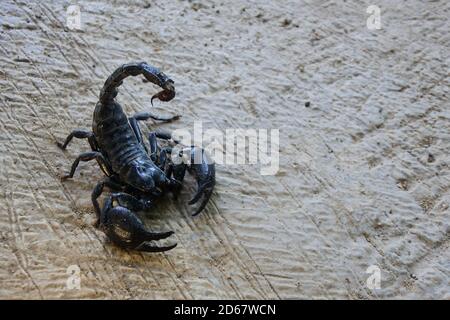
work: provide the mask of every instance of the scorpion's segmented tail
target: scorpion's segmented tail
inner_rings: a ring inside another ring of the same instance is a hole
[[[118,93],[118,88],[123,82],[123,80],[129,76],[136,76],[142,74],[148,81],[161,87],[163,90],[152,97],[151,102],[155,97],[162,101],[170,101],[175,95],[174,82],[158,69],[144,62],[139,62],[137,63],[131,63],[125,64],[116,69],[107,79],[100,93],[100,102],[104,104],[114,99]]]

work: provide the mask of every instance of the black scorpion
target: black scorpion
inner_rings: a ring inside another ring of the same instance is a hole
[[[72,178],[80,161],[96,160],[106,177],[98,183],[92,192],[92,201],[97,217],[95,225],[103,231],[113,243],[123,248],[152,252],[168,251],[177,245],[159,247],[150,245],[149,241],[164,239],[172,235],[172,231],[157,233],[148,231],[135,212],[150,209],[157,198],[168,192],[178,193],[187,170],[196,178],[198,186],[197,192],[189,204],[194,204],[204,197],[194,215],[200,213],[206,205],[212,193],[215,183],[215,169],[214,164],[202,148],[193,146],[184,148],[167,132],[151,132],[148,138],[150,151],[144,143],[138,121],[151,119],[167,122],[178,119],[179,115],[170,117],[158,116],[148,112],[139,112],[128,119],[120,104],[115,101],[119,87],[125,78],[142,74],[148,81],[164,89],[153,96],[151,102],[156,98],[162,101],[171,101],[175,96],[174,82],[158,69],[143,62],[122,65],[109,76],[101,90],[99,100],[95,108],[93,119],[92,132],[78,129],[70,133],[63,144],[56,143],[64,151],[73,138],[87,139],[93,151],[80,154],[73,163],[69,174],[63,176],[62,180]],[[113,192],[106,198],[101,208],[98,200],[106,187]],[[159,145],[158,139],[169,141],[174,145],[163,147]]]

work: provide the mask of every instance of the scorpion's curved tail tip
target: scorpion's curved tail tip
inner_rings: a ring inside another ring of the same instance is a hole
[[[156,94],[152,96],[151,101],[151,105],[153,108],[154,104],[153,106],[153,101],[156,97],[157,99],[157,94]]]
[[[162,252],[171,250],[177,246],[177,243],[174,244],[169,246],[163,246],[159,247],[157,246],[153,246],[145,242],[141,244],[136,248],[137,251],[148,252]]]
[[[120,206],[112,207],[110,206],[112,201],[110,197],[106,202],[103,214],[104,216],[101,228],[112,242],[120,247],[127,249],[132,249],[140,251],[157,252],[167,251],[175,247],[176,245],[165,246],[159,247],[148,244],[149,241],[155,241],[167,238],[174,234],[174,231],[158,232],[152,232],[146,229],[142,222],[132,211],[125,207]]]
[[[172,100],[175,96],[175,89],[172,87],[174,86],[168,86],[168,87],[152,96],[151,100],[151,104],[153,107],[153,100],[157,98],[158,100],[166,102]]]

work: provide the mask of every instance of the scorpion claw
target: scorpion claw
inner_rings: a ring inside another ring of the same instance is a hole
[[[213,185],[211,186],[205,187],[198,191],[195,197],[191,200],[189,202],[190,205],[195,204],[201,197],[203,194],[203,199],[200,205],[196,211],[192,214],[192,216],[196,216],[197,215],[204,209],[210,198],[212,194],[213,189]]]
[[[191,147],[190,151],[191,159],[190,165],[188,169],[191,174],[196,178],[198,184],[198,188],[196,193],[192,199],[188,203],[191,205],[197,203],[203,196],[203,199],[198,207],[192,216],[196,216],[204,209],[210,198],[212,194],[215,184],[215,164],[205,151],[204,149],[197,147]]]
[[[134,248],[138,251],[149,252],[162,252],[170,250],[176,247],[177,245],[176,243],[172,245],[168,246],[164,246],[160,247],[156,246],[152,246],[147,243],[144,242],[136,248]]]
[[[140,219],[129,209],[119,205],[112,208],[112,202],[111,198],[105,201],[105,205],[102,213],[100,225],[101,228],[112,242],[123,248],[130,249],[134,249],[140,251],[155,252],[166,251],[174,248],[177,244],[163,247],[152,247],[145,242],[164,239],[174,234],[174,232],[170,231],[158,233],[148,231]]]

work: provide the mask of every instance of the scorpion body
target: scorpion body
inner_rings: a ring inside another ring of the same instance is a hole
[[[158,69],[143,62],[122,65],[109,76],[101,90],[99,100],[94,110],[92,132],[84,130],[75,130],[68,136],[63,144],[57,143],[64,151],[73,138],[87,139],[93,151],[83,153],[74,161],[70,173],[62,177],[63,181],[72,178],[80,161],[96,160],[106,177],[96,185],[92,193],[92,200],[97,217],[96,226],[103,230],[110,240],[119,246],[143,251],[156,252],[169,250],[177,245],[158,247],[150,245],[148,241],[164,239],[173,234],[173,232],[154,233],[147,230],[134,212],[151,208],[155,199],[167,191],[178,192],[187,169],[198,181],[198,191],[189,204],[194,204],[203,196],[203,200],[194,215],[198,214],[206,205],[211,195],[215,182],[215,166],[202,148],[196,147],[185,148],[175,153],[175,157],[182,158],[187,154],[189,159],[188,163],[172,161],[172,148],[160,148],[156,139],[172,140],[171,134],[153,132],[149,134],[150,153],[144,143],[138,121],[152,119],[166,122],[178,119],[180,116],[167,117],[157,116],[147,112],[141,112],[128,119],[121,106],[115,99],[118,93],[118,88],[126,77],[142,75],[150,82],[164,89],[151,98],[151,103],[156,98],[162,101],[169,101],[175,97],[174,82]],[[98,201],[105,187],[115,191],[105,201],[102,209]]]

